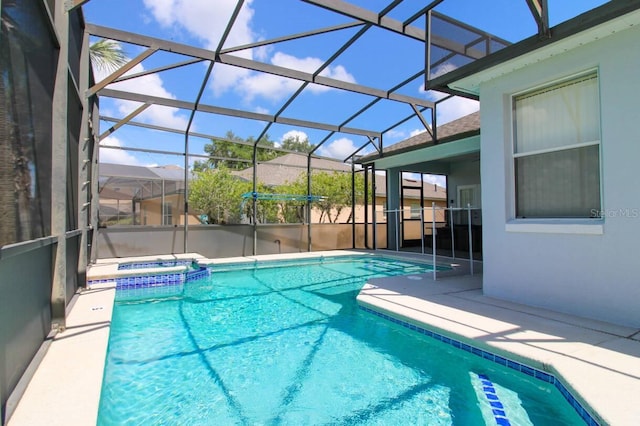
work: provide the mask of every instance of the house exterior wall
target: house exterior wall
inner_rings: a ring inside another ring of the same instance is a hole
[[[141,225],[163,225],[162,216],[162,198],[152,198],[140,201],[140,212],[135,213],[137,214],[136,224]],[[184,225],[184,199],[183,194],[167,194],[164,199],[165,204],[171,204],[171,222],[166,225]],[[201,223],[195,215],[189,215],[189,224],[197,225]]]
[[[640,91],[637,71],[640,67],[640,28],[635,26],[499,77],[480,86],[482,131],[481,136],[484,266],[483,288],[486,295],[640,328],[640,281],[635,271],[640,235],[640,202],[637,171],[640,148],[638,141],[638,102]],[[513,194],[511,128],[511,94],[594,68],[598,69],[600,92],[601,138],[600,153],[601,193],[604,218],[571,230],[571,226],[558,221],[541,225],[527,225],[513,219]]]

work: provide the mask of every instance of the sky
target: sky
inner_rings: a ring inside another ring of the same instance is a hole
[[[92,0],[82,6],[86,22],[212,50],[216,49],[227,22],[236,4],[234,0]],[[322,71],[321,75],[348,82],[388,90],[424,68],[424,45],[418,41],[373,27]],[[223,48],[227,48],[353,21],[349,18],[296,0],[246,0]],[[216,63],[203,93],[202,104],[269,114],[275,114],[302,83],[297,81]],[[536,34],[536,26],[524,0],[444,0],[435,10],[508,41],[515,42]],[[234,52],[236,56],[313,73],[360,29],[350,28],[317,36]],[[340,124],[374,99],[368,96],[311,84],[283,111],[282,116],[331,124]],[[208,65],[202,62],[113,84],[109,88],[192,102],[196,99]],[[101,145],[180,152],[184,149],[185,136],[125,125],[102,141]],[[222,137],[230,131],[243,138],[256,137],[267,127],[265,122],[197,112],[190,131]],[[391,101],[383,101],[348,123],[347,127],[383,131],[414,112],[406,105]],[[183,156],[109,149],[100,149],[100,161],[133,165],[185,165]],[[184,131],[189,121],[190,111],[153,105],[134,120]],[[368,141],[363,136],[337,132],[317,150],[316,154],[343,160]],[[548,0],[551,26],[605,3],[600,0]],[[455,97],[438,104],[436,121],[440,125],[478,110],[478,102]],[[329,132],[274,123],[266,134],[277,144],[289,136],[307,137],[314,145],[326,138]],[[425,130],[418,118],[413,118],[383,134],[384,145],[389,146]],[[140,105],[133,102],[102,97],[100,101],[100,116],[121,119]],[[188,58],[172,53],[156,52],[128,72],[135,73],[183,61]],[[424,91],[424,78],[417,78],[399,89],[397,93],[433,101],[443,95]],[[402,22],[424,6],[424,0],[406,0],[386,15]],[[349,0],[351,4],[377,12],[383,10],[392,0]],[[189,137],[189,154],[203,154],[207,138]],[[130,59],[144,50],[131,44],[122,44],[122,49]],[[101,133],[114,123],[101,121]],[[425,23],[420,19],[411,24],[424,29]],[[464,40],[467,35],[458,32],[451,34]],[[96,72],[98,81],[107,75],[103,72]],[[201,158],[190,157],[190,164]],[[360,153],[372,152],[370,147]]]

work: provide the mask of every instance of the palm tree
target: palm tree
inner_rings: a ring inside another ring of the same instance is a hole
[[[90,62],[98,69],[109,72],[113,72],[126,63],[128,60],[119,43],[115,41],[107,39],[101,39],[90,45]]]
[[[32,202],[34,195],[31,190],[30,151],[34,133],[32,128],[25,129],[25,123],[17,118],[24,113],[24,108],[29,106],[29,102],[16,100],[25,94],[29,86],[28,78],[21,79],[19,84],[15,84],[16,75],[28,75],[21,66],[28,61],[19,61],[24,54],[18,46],[28,44],[16,30],[18,24],[9,13],[2,13],[0,20],[0,156],[0,237],[0,246],[34,238],[33,227],[37,228],[38,220],[32,214]],[[13,0],[5,0],[2,8],[15,8],[17,3]],[[41,230],[37,230],[34,236],[40,236]],[[17,64],[12,67],[12,60]]]

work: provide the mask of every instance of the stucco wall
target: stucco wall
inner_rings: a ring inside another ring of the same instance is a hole
[[[449,206],[453,202],[454,206],[458,207],[458,192],[457,190],[459,186],[474,185],[480,185],[481,181],[480,176],[480,162],[477,160],[472,160],[468,161],[464,161],[452,162],[450,165],[450,173],[448,177],[448,190]]]
[[[640,204],[638,166],[640,155],[638,100],[640,96],[638,73],[640,66],[640,29],[636,26],[481,84],[481,151],[484,263],[484,291],[487,295],[636,327],[640,327],[640,279],[636,271],[640,238]],[[546,227],[544,232],[523,232],[524,228],[507,230],[507,222],[513,222],[511,163],[511,94],[595,67],[599,70],[601,106],[601,155],[602,207],[606,214],[600,225],[590,225],[592,230],[602,229],[601,234],[565,233],[568,227],[561,224]]]
[[[151,227],[135,226],[122,227],[99,228],[98,232],[97,257],[102,258],[138,256],[178,253],[184,252],[184,227],[155,226]],[[253,225],[200,225],[188,227],[188,251],[199,253],[206,257],[217,258],[240,256],[248,256],[253,254]],[[258,226],[257,254],[268,254],[306,252],[308,248],[308,226],[301,224],[275,224]],[[313,224],[311,227],[312,251],[342,249],[353,249],[353,229],[351,224]],[[386,248],[386,224],[378,224],[376,234],[377,248]],[[356,248],[364,248],[364,224],[356,224]],[[369,225],[369,247],[373,247],[373,226]]]

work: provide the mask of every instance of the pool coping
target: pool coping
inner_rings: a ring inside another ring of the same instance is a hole
[[[467,346],[467,351],[489,360],[493,357],[514,362],[513,368],[531,376],[537,371],[554,376],[571,395],[567,396],[560,387],[556,386],[580,415],[578,404],[599,424],[636,425],[640,416],[640,408],[634,399],[640,392],[640,344],[635,329],[491,298],[482,294],[480,277],[446,277],[434,283],[427,274],[422,277],[427,282],[408,280],[404,277],[377,278],[370,280],[363,288],[357,298],[360,307],[386,319],[453,345],[457,342]]]
[[[587,338],[583,338],[583,346],[600,347],[615,338],[624,340],[633,347],[622,350],[635,355],[635,366],[640,372],[640,331],[623,327],[532,308],[497,300],[473,300],[485,297],[466,290],[455,289],[454,282],[482,281],[481,275],[468,276],[463,263],[454,263],[448,258],[438,258],[438,264],[453,265],[452,272],[438,274],[439,280],[434,282],[430,273],[412,278],[403,276],[371,280],[364,286],[357,299],[358,304],[375,312],[405,322],[410,327],[418,327],[445,336],[453,336],[462,342],[467,341],[494,354],[507,354],[505,357],[550,373],[559,378],[583,406],[592,408],[594,418],[602,424],[635,424],[627,420],[640,418],[640,408],[634,408],[633,395],[640,395],[640,380],[636,379],[632,386],[625,382],[620,386],[607,386],[608,397],[601,399],[598,392],[591,392],[588,381],[574,379],[574,374],[566,362],[556,366],[549,358],[515,349],[526,345],[515,342],[508,350],[466,330],[450,331],[435,319],[432,311],[430,319],[424,317],[425,307],[431,309],[440,304],[449,309],[438,297],[458,297],[466,303],[478,303],[522,313],[538,319],[542,318],[579,328],[583,333],[603,333],[610,338],[593,343]],[[35,373],[25,386],[24,392],[7,424],[15,426],[45,423],[52,425],[83,425],[96,423],[104,365],[107,348],[116,281],[95,282],[90,288],[80,290],[67,319],[67,330],[54,336],[48,344],[48,349]],[[423,256],[408,256],[403,253],[365,250],[336,251],[214,259],[210,263],[200,256],[197,261],[209,265],[240,263],[255,263],[259,261],[343,256],[368,254],[400,257],[429,263],[433,259]],[[125,261],[147,261],[149,256],[140,258],[104,259],[89,268],[88,277],[94,277],[90,269]],[[445,286],[444,290],[417,297],[411,289],[435,286]],[[612,391],[621,396],[613,410],[606,403]],[[155,259],[175,259],[177,255],[151,257]],[[417,301],[427,303],[422,308],[411,305]],[[607,366],[600,366],[599,377],[606,373]],[[631,377],[640,377],[633,368]],[[398,283],[405,289],[398,293]],[[474,317],[467,326],[479,320]],[[77,368],[79,359],[84,368]],[[570,351],[563,356],[571,358]],[[66,398],[58,397],[64,391]],[[526,321],[519,325],[526,328]],[[623,405],[627,411],[618,409]],[[490,315],[485,320],[492,321]]]

